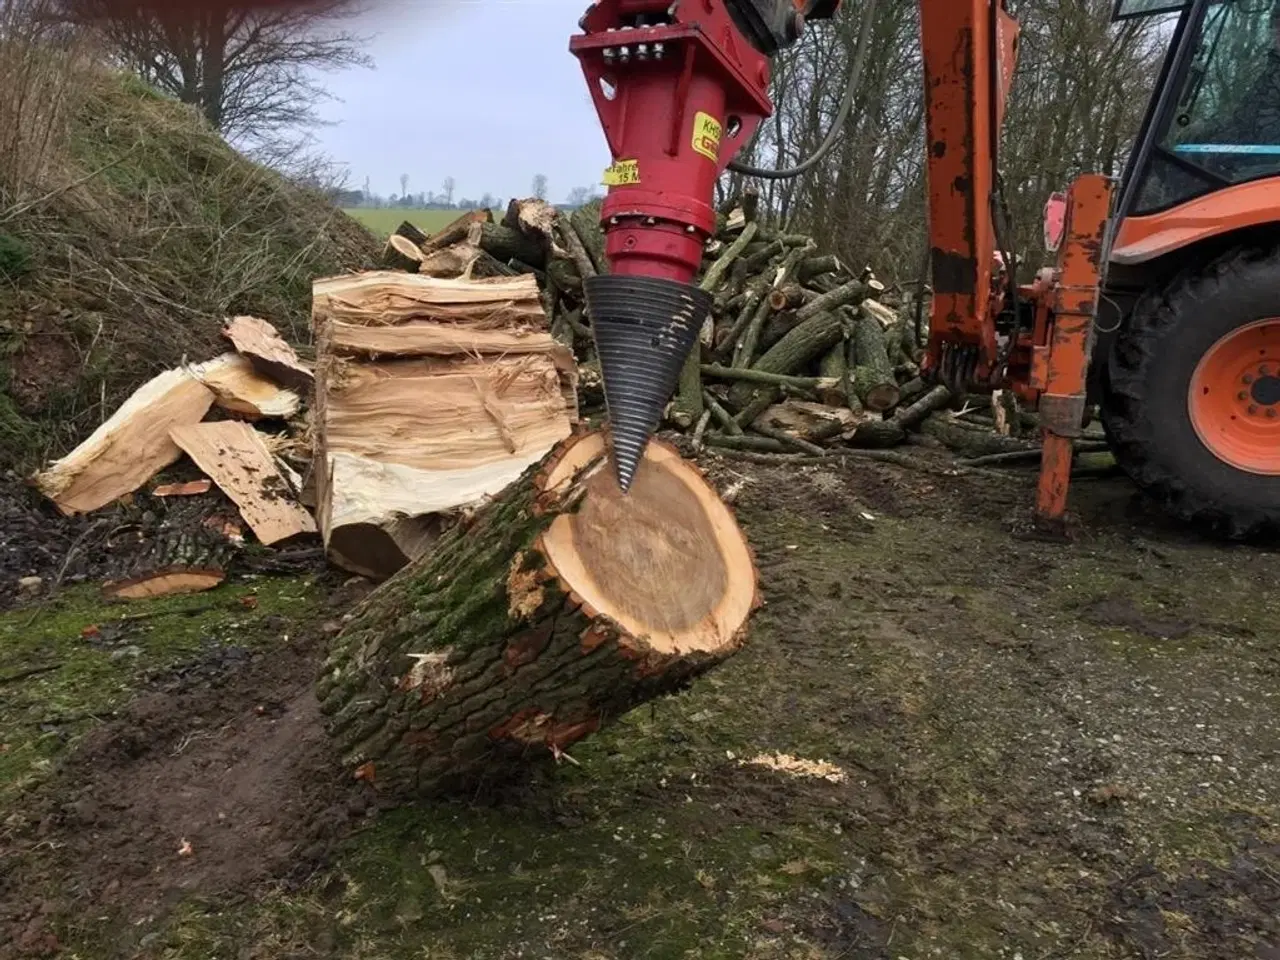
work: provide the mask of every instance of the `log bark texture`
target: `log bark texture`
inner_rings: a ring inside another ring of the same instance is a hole
[[[316,688],[326,723],[347,768],[391,803],[478,789],[517,778],[539,759],[557,757],[572,744],[644,702],[677,690],[739,650],[758,600],[757,572],[748,546],[730,510],[695,469],[662,442],[652,442],[628,496],[621,495],[605,455],[605,437],[598,432],[572,436],[466,522],[449,529],[431,552],[396,574],[363,601],[344,630],[336,636]]]

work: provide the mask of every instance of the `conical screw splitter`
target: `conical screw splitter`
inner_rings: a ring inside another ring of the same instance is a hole
[[[663,410],[676,386],[685,362],[712,308],[712,295],[694,286],[666,279],[620,275],[602,275],[585,280],[584,291],[600,365],[610,426],[611,454],[617,479],[624,493],[630,489],[650,439],[660,422]]]

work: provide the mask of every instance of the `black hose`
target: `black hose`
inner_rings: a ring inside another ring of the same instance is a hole
[[[813,154],[804,161],[793,168],[772,170],[748,166],[732,160],[728,165],[728,170],[742,175],[775,180],[795,178],[813,168],[830,152],[838,141],[849,116],[865,65],[870,45],[870,36],[878,0],[866,0],[857,46],[852,58],[850,72],[845,91],[834,121],[824,140]]]

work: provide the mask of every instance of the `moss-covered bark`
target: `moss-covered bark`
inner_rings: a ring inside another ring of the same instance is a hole
[[[666,655],[619,630],[613,621],[584,606],[549,567],[538,540],[560,514],[578,509],[583,489],[577,482],[548,491],[542,488],[551,467],[576,439],[570,439],[465,523],[448,532],[430,554],[402,570],[369,596],[335,639],[319,679],[317,691],[330,735],[336,740],[346,767],[393,802],[477,788],[515,777],[534,761],[556,757],[566,747],[643,702],[676,690],[736,651],[738,640],[710,653]]]

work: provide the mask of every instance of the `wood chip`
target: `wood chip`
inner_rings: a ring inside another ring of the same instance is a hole
[[[152,495],[158,497],[174,497],[197,496],[208,492],[212,487],[212,481],[207,478],[183,483],[166,484],[158,486],[152,491]]]

